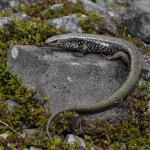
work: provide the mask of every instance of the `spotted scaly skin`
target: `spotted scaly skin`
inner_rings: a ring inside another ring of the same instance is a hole
[[[49,132],[49,126],[53,118],[58,114],[64,111],[74,111],[80,114],[93,114],[101,112],[110,108],[116,105],[125,98],[126,98],[133,88],[138,80],[141,74],[142,70],[142,57],[141,53],[138,48],[134,45],[130,43],[125,40],[113,37],[96,35],[88,34],[64,34],[60,35],[54,36],[46,40],[45,44],[51,47],[59,48],[61,50],[65,50],[77,52],[95,53],[105,57],[106,58],[110,59],[119,58],[126,64],[127,63],[130,69],[129,74],[126,80],[120,88],[109,97],[106,99],[95,104],[91,104],[90,106],[74,106],[74,107],[58,111],[50,117],[47,126],[47,133],[51,141],[52,141],[52,139]]]

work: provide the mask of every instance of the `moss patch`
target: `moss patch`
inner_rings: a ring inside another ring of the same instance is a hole
[[[25,12],[31,17],[28,21],[13,20],[8,23],[4,29],[0,29],[0,119],[6,123],[18,132],[21,132],[26,126],[29,128],[36,128],[40,131],[38,134],[32,137],[24,139],[4,125],[0,124],[0,135],[8,131],[9,131],[9,136],[5,140],[0,137],[0,150],[7,149],[9,150],[22,149],[22,150],[31,145],[40,146],[46,149],[77,149],[77,144],[70,146],[60,139],[60,137],[56,136],[53,143],[50,142],[46,133],[46,124],[50,114],[43,108],[46,99],[41,100],[40,102],[34,99],[34,91],[29,91],[17,77],[10,74],[6,66],[6,53],[8,48],[15,44],[29,44],[42,46],[43,42],[50,36],[61,33],[55,27],[46,25],[43,20],[68,15],[72,13],[76,13],[79,15],[85,14],[87,17],[80,22],[80,23],[85,33],[103,34],[107,34],[126,39],[140,47],[144,53],[149,54],[150,46],[146,46],[138,39],[136,39],[129,34],[127,30],[120,24],[118,24],[118,32],[115,34],[105,30],[99,26],[103,17],[99,16],[92,12],[86,12],[83,8],[80,1],[76,4],[72,4],[65,0],[63,8],[59,8],[54,11],[50,6],[51,4],[62,3],[62,0],[48,0],[44,3],[40,4],[34,4],[30,6],[24,4],[18,8],[14,8],[11,10],[0,12],[0,16],[6,16],[18,12]],[[64,113],[59,115],[51,126],[52,135],[73,133],[85,139],[86,143],[86,148],[89,149],[92,144],[98,149],[102,148],[103,149],[119,149],[123,146],[127,149],[144,149],[150,144],[149,123],[149,113],[147,110],[147,104],[150,97],[150,91],[148,85],[139,85],[135,90],[128,98],[132,103],[130,110],[130,116],[128,120],[118,122],[113,124],[107,121],[98,120],[89,124],[83,118],[80,124],[80,129],[76,122],[79,116],[74,113]],[[14,108],[13,112],[8,112],[5,101],[11,99],[15,101],[19,104]]]

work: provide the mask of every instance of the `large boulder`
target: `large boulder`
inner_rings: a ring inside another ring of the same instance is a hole
[[[22,78],[27,87],[38,92],[36,96],[40,101],[44,96],[48,96],[48,101],[46,107],[53,113],[58,111],[58,110],[67,108],[71,106],[91,105],[109,97],[114,92],[122,85],[126,78],[128,73],[127,67],[123,65],[120,61],[112,61],[104,59],[98,55],[94,54],[90,54],[83,56],[79,57],[79,54],[64,51],[60,51],[50,48],[46,47],[26,46],[17,45],[9,49],[8,53],[7,64],[10,69],[11,73],[15,74]],[[121,105],[99,114],[98,117],[105,118],[109,118],[116,121],[116,120],[126,118],[128,115],[128,110],[126,104],[121,104]],[[91,118],[95,118],[96,115],[92,115]]]
[[[125,26],[127,27],[131,34],[139,38],[145,42],[150,43],[150,1],[148,0],[137,0],[132,3],[131,7],[128,8],[126,12],[122,17],[122,21]]]

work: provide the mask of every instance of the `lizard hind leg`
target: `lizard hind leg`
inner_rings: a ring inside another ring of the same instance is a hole
[[[114,55],[110,56],[103,56],[107,59],[112,60],[117,60],[118,59],[122,61],[124,65],[129,67],[130,65],[130,61],[129,57],[126,53],[122,52],[116,52]]]

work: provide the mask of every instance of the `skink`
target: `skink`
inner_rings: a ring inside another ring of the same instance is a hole
[[[53,47],[65,50],[77,52],[95,53],[103,56],[107,59],[115,59],[120,58],[123,62],[129,66],[130,70],[128,76],[126,80],[120,88],[109,97],[106,99],[97,103],[89,105],[90,106],[76,106],[69,108],[66,110],[60,110],[54,114],[50,117],[47,126],[47,133],[51,141],[52,141],[52,139],[49,132],[49,126],[54,117],[58,114],[64,111],[74,111],[80,114],[87,114],[85,113],[91,114],[98,113],[108,109],[113,106],[114,106],[125,98],[126,98],[133,88],[138,80],[141,74],[142,70],[142,55],[138,48],[134,45],[122,39],[113,37],[96,35],[90,34],[63,34],[61,35],[57,35],[50,38],[46,40],[45,44],[51,47]]]

